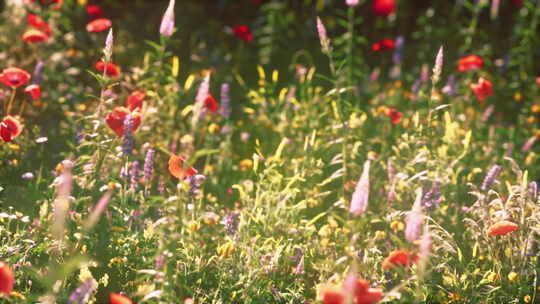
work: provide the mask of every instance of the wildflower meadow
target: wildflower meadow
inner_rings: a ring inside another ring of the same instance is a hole
[[[0,303],[194,304],[261,303],[337,304],[413,303],[540,303],[540,166],[540,0],[56,0],[6,0],[0,3],[0,241]]]

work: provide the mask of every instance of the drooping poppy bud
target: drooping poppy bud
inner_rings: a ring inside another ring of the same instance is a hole
[[[27,86],[24,91],[26,93],[30,95],[32,99],[32,100],[36,100],[40,99],[41,95],[41,89],[39,85],[37,84],[33,84],[28,86]]]
[[[483,66],[483,58],[477,55],[468,55],[470,56],[465,56],[459,59],[458,62],[458,71],[462,72],[478,70],[482,68]]]
[[[101,18],[103,16],[103,12],[100,6],[96,5],[89,5],[86,7],[86,11],[89,17],[93,19]]]

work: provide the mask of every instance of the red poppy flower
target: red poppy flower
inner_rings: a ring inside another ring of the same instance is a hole
[[[218,104],[211,94],[208,94],[204,101],[204,107],[214,114],[218,111]]]
[[[15,67],[12,67],[4,69],[0,75],[0,82],[1,82],[7,86],[14,88],[16,88],[25,84],[30,80],[31,76],[29,73],[22,69]]]
[[[13,140],[16,137],[22,132],[22,127],[19,121],[13,117],[9,115],[5,117],[4,118],[0,124],[0,135],[4,141],[9,142]]]
[[[103,12],[100,6],[96,5],[89,5],[86,7],[86,11],[89,17],[93,19],[100,18],[103,16]]]
[[[519,227],[518,225],[514,223],[509,221],[504,220],[496,223],[490,226],[487,231],[487,234],[491,236],[500,235],[505,235],[509,233],[518,229]]]
[[[400,250],[395,250],[391,252],[389,256],[384,260],[382,265],[384,269],[389,269],[395,266],[408,266],[412,264],[417,262],[419,258],[417,257],[419,256],[414,253],[403,249],[398,249]]]
[[[121,138],[124,134],[124,122],[128,114],[131,114],[133,121],[132,131],[135,132],[141,123],[141,114],[137,111],[132,112],[128,109],[124,107],[116,107],[113,111],[107,114],[105,120],[108,126]]]
[[[359,304],[374,304],[379,302],[382,298],[383,292],[379,289],[369,287],[369,282],[365,280],[361,279],[356,279],[356,282],[353,283],[352,292],[353,299],[352,303]],[[351,292],[351,291],[344,288],[340,288],[336,286],[332,285],[325,288],[322,293],[322,297],[321,301],[325,304],[345,304],[347,297]]]
[[[373,6],[372,8],[374,13],[379,16],[386,17],[388,16],[395,11],[396,7],[396,5],[395,0],[374,0],[373,2]]]
[[[127,297],[120,294],[115,293],[111,293],[109,296],[109,303],[112,304],[131,304],[133,303],[132,300]]]
[[[187,164],[185,159],[181,156],[177,156],[173,154],[170,158],[168,164],[168,168],[170,173],[175,177],[181,180],[187,177],[197,174],[197,170]]]
[[[392,124],[398,124],[400,121],[403,115],[402,113],[398,111],[394,108],[388,108],[385,114],[390,117]]]
[[[112,21],[108,19],[104,18],[99,18],[89,22],[86,26],[86,30],[89,32],[102,32],[108,29],[112,26]]]
[[[250,30],[246,25],[241,25],[233,27],[233,32],[235,36],[247,42],[251,42],[253,39],[253,35]]]
[[[492,83],[488,80],[482,77],[480,77],[477,83],[472,83],[470,84],[470,88],[476,96],[479,101],[483,102],[487,96],[489,96],[493,95],[493,87]]]
[[[48,35],[41,31],[36,29],[28,29],[23,33],[22,38],[25,42],[32,43],[40,43],[46,41],[48,37]]]
[[[27,86],[24,91],[26,93],[30,95],[32,99],[32,100],[36,100],[40,99],[41,95],[41,89],[39,85],[37,84],[33,84],[28,86]]]
[[[377,52],[378,51],[391,50],[395,49],[395,41],[391,39],[386,38],[382,40],[373,44],[372,46],[372,50]]]
[[[13,290],[13,285],[14,287],[15,280],[13,272],[9,266],[5,263],[1,261],[0,262],[0,293],[2,293],[6,296],[9,296]]]
[[[110,61],[107,65],[105,74],[108,76],[113,77],[119,77],[120,75],[120,68],[115,63],[111,62]],[[99,72],[103,73],[105,68],[105,63],[101,60],[100,60],[96,63],[95,67]]]
[[[480,56],[476,55],[468,55],[470,56],[465,56],[459,59],[458,62],[458,71],[462,72],[469,71],[478,70],[482,68],[483,66],[483,60]]]
[[[52,32],[50,25],[45,22],[42,18],[35,14],[28,14],[27,17],[27,23],[33,27],[43,32],[49,36]]]
[[[142,104],[146,96],[146,94],[144,91],[136,90],[137,91],[133,91],[127,99],[124,105],[132,111],[137,110],[141,110],[142,108]]]

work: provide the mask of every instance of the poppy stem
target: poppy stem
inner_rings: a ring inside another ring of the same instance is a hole
[[[12,93],[10,99],[6,105],[5,114],[8,115],[9,115],[10,109],[11,111],[11,106],[14,101],[16,93],[16,88],[12,87]]]
[[[26,99],[23,99],[21,102],[21,107],[20,107],[18,116],[21,117],[24,112],[24,111],[26,104]]]

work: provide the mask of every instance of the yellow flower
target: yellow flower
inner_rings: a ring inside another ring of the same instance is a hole
[[[386,232],[384,231],[379,230],[375,232],[375,236],[374,239],[377,240],[384,240],[386,237]]]
[[[222,245],[217,248],[217,253],[221,258],[225,258],[232,254],[233,253],[235,249],[234,244],[230,241],[228,241],[228,242]]]
[[[395,220],[391,222],[390,227],[395,232],[404,230],[404,223],[400,221],[396,220]]]
[[[197,221],[193,221],[188,225],[188,229],[192,232],[198,231],[200,228],[200,223]]]
[[[540,113],[540,105],[536,104],[535,104],[531,106],[531,111],[534,113]]]
[[[248,171],[252,169],[253,167],[253,161],[250,159],[245,159],[240,162],[240,171]]]
[[[220,130],[220,126],[218,124],[214,123],[212,123],[208,128],[208,132],[212,134],[215,134],[219,132]]]
[[[530,295],[526,295],[523,299],[524,302],[527,303],[531,303],[532,299]]]
[[[512,271],[512,273],[511,271],[508,275],[508,280],[513,281],[517,280],[519,276],[517,273]]]
[[[514,100],[519,102],[520,101],[523,99],[523,94],[519,92],[516,92],[514,95]]]

